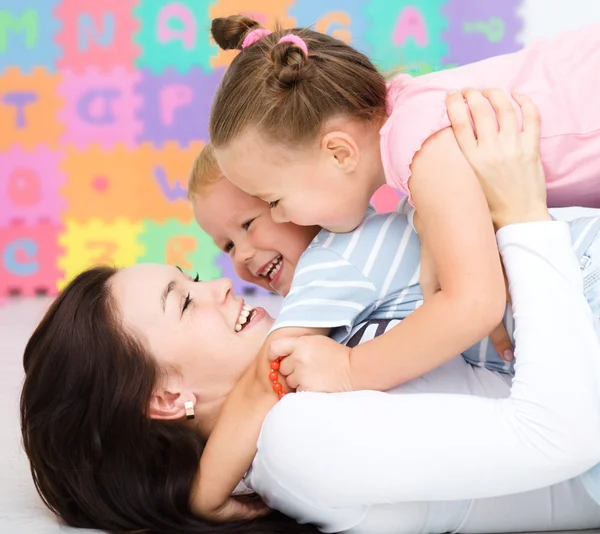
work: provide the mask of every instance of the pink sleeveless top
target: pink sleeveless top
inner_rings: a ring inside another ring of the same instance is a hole
[[[600,207],[600,90],[596,84],[600,81],[600,25],[591,25],[578,30],[567,33],[552,41],[542,42],[515,53],[496,57],[454,69],[437,72],[415,78],[402,74],[391,81],[388,93],[388,119],[381,130],[381,152],[388,184],[410,196],[409,183],[412,159],[425,141],[435,132],[450,126],[445,105],[447,91],[472,87],[480,89],[495,88],[521,93],[530,97],[539,109],[542,125],[541,154],[548,186],[548,201],[551,206],[583,205]]]

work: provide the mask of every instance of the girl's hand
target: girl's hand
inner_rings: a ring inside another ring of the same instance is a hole
[[[420,260],[421,264],[420,269],[420,284],[424,302],[425,301],[441,290],[441,288],[437,272],[436,266],[426,241],[422,240],[421,243]]]
[[[284,376],[288,387],[298,391],[329,392],[344,392],[353,390],[351,372],[351,349],[336,342],[327,336],[319,335],[306,335],[298,337],[279,338],[271,342],[269,357],[271,361],[283,358],[280,364],[279,373]]]
[[[492,89],[481,92],[471,89],[447,95],[447,110],[456,139],[465,157],[475,172],[487,199],[494,225],[497,229],[509,224],[547,220],[551,220],[546,203],[546,183],[539,153],[540,131],[540,119],[537,109],[530,99],[524,96],[513,94],[514,99],[520,107],[523,117],[523,127],[521,131],[516,113],[510,98],[501,91]],[[472,125],[469,112],[473,120]]]

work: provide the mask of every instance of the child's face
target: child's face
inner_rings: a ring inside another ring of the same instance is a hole
[[[316,227],[301,227],[290,223],[276,224],[271,217],[269,207],[266,203],[243,192],[226,179],[221,179],[202,195],[195,195],[192,202],[195,219],[200,226],[213,240],[218,247],[229,255],[233,262],[236,273],[244,280],[285,296],[289,291],[298,260],[320,229]]]
[[[340,166],[333,151],[322,147],[305,148],[294,151],[281,147],[276,147],[261,138],[255,131],[243,133],[226,146],[215,150],[221,168],[230,181],[250,195],[257,197],[269,203],[273,220],[280,223],[291,222],[302,226],[317,225],[333,232],[346,232],[354,230],[363,219],[373,192],[355,172],[348,172]]]

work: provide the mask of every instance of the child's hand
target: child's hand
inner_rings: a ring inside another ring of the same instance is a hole
[[[305,336],[275,339],[270,345],[269,359],[274,360],[280,357],[284,357],[280,365],[279,373],[286,377],[286,382],[290,388],[303,391],[336,392],[353,390],[350,375],[350,348],[344,346],[325,336],[317,335],[309,335]]]
[[[423,300],[426,300],[442,289],[439,280],[435,263],[431,254],[430,250],[425,241],[421,240],[420,263],[420,283]]]
[[[507,331],[503,323],[501,323],[490,333],[489,337],[496,351],[504,361],[511,362],[514,358],[514,353],[512,344]]]
[[[475,172],[487,199],[491,214],[496,228],[515,223],[544,220],[550,220],[546,205],[546,182],[539,154],[540,134],[540,118],[536,107],[529,98],[514,94],[513,98],[521,108],[523,119],[522,132],[511,99],[500,90],[488,90],[481,92],[470,89],[449,94],[447,98],[448,115],[457,141],[465,157]],[[473,121],[473,126],[468,115],[470,110]]]

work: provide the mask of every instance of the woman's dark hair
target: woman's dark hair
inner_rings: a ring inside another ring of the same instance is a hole
[[[386,83],[383,76],[365,55],[343,42],[325,34],[306,29],[290,29],[278,29],[242,50],[234,59],[225,74],[213,102],[209,129],[210,139],[215,147],[225,146],[248,127],[255,127],[270,140],[290,145],[305,144],[315,140],[325,121],[344,114],[362,122],[386,116]],[[243,42],[248,33],[261,27],[257,21],[241,15],[213,19],[211,31],[213,38],[222,49],[242,49]],[[297,44],[278,41],[286,34],[293,34],[302,38],[307,46],[308,56]]]
[[[140,532],[162,534],[220,533],[284,533],[317,532],[313,527],[300,525],[280,514],[246,523],[213,524],[200,520],[191,513],[189,499],[204,444],[197,432],[180,422],[155,420],[147,416],[150,399],[160,371],[152,357],[133,336],[122,327],[118,310],[111,295],[110,280],[117,270],[107,267],[96,267],[82,273],[73,280],[53,303],[29,340],[24,355],[25,380],[20,403],[22,437],[36,488],[45,504],[71,526],[106,530],[113,533]]]

